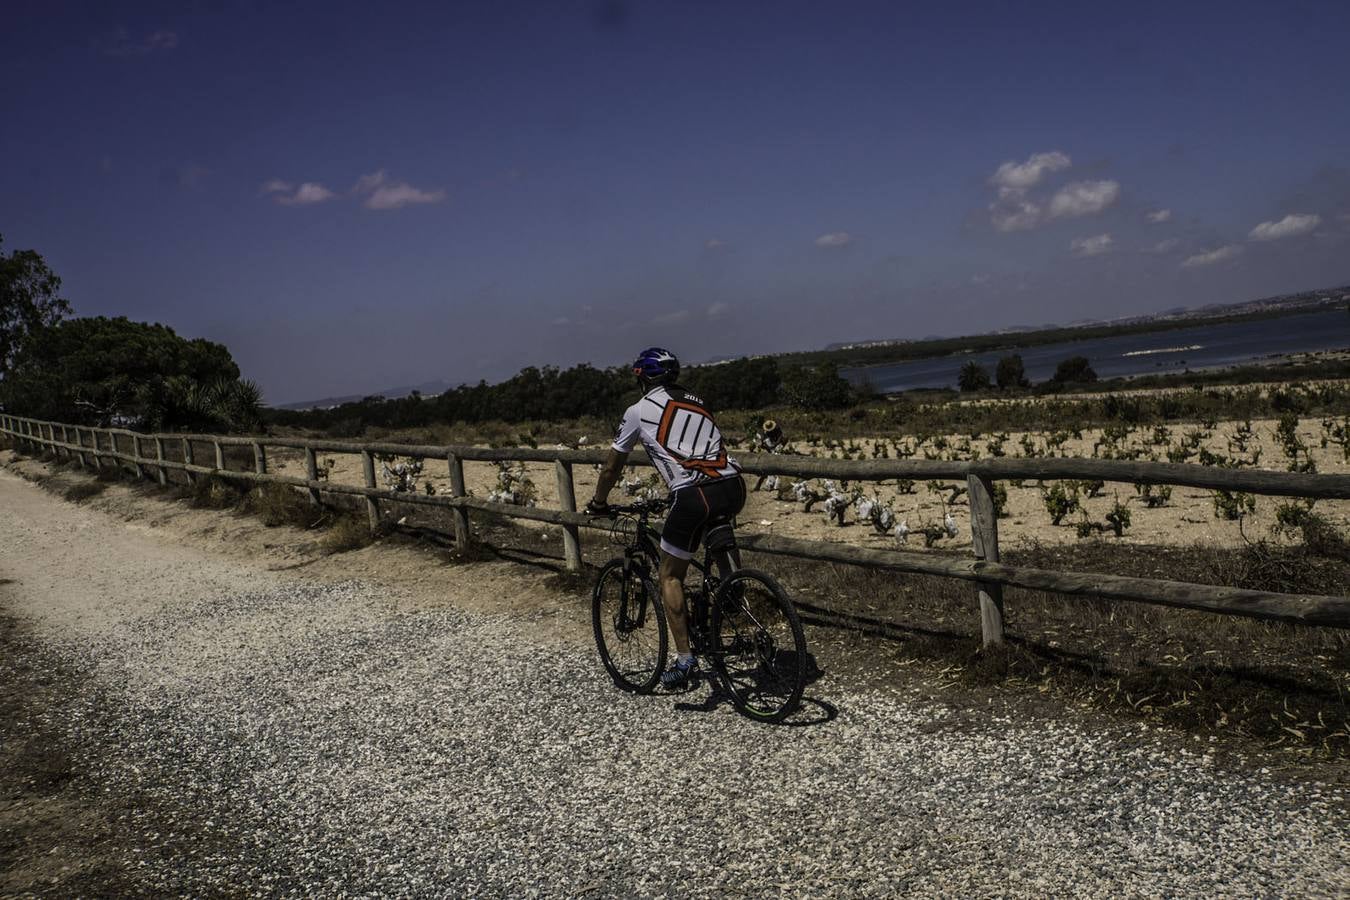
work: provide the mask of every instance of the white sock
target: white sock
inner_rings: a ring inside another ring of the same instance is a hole
[[[677,653],[677,662],[682,665],[686,665],[694,660],[693,653]]]

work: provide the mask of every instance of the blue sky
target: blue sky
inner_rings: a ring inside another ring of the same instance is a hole
[[[1350,4],[666,3],[648,2],[444,3],[10,2],[0,44],[0,228],[7,248],[38,248],[62,277],[77,314],[127,315],[224,342],[273,403],[428,381],[498,380],[529,364],[620,363],[648,344],[666,345],[687,359],[819,347],[832,341],[968,333],[1008,326],[1117,316],[1350,283],[1350,114],[1344,56]]]

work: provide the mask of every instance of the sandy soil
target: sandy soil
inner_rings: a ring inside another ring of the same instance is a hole
[[[1282,539],[1273,533],[1276,509],[1284,498],[1257,497],[1255,513],[1238,521],[1216,518],[1213,492],[1177,486],[1166,506],[1148,509],[1132,485],[1107,483],[1097,497],[1081,499],[1089,519],[1100,523],[1118,500],[1129,508],[1132,523],[1120,540],[1137,544],[1205,544],[1233,548],[1250,539]],[[878,534],[870,524],[858,524],[856,511],[851,508],[842,527],[828,521],[819,503],[807,514],[801,504],[764,489],[752,495],[738,526],[744,533],[769,532],[804,539],[843,541],[870,547],[899,547],[894,536]],[[941,525],[948,510],[959,528],[957,538],[939,540],[936,548],[970,549],[969,508],[963,493],[948,507],[949,490],[934,491],[939,483],[915,482],[911,493],[901,494],[894,481],[876,484],[850,483],[890,504],[898,520],[906,522],[911,531],[906,548],[923,549],[924,541],[917,533],[924,524]],[[1041,488],[1034,480],[1021,483],[1003,482],[1008,492],[1007,517],[1000,521],[1000,542],[1008,547],[1028,543],[1064,544],[1079,541],[1075,525],[1083,516],[1076,512],[1054,527],[1045,506]],[[1276,438],[1276,420],[1254,420],[1245,452],[1237,452],[1231,441],[1239,423],[1222,421],[1201,443],[1211,453],[1252,459],[1259,453],[1258,468],[1283,471],[1289,462]],[[1350,468],[1338,444],[1321,447],[1324,431],[1319,418],[1302,418],[1299,433],[1321,473],[1348,473]],[[1166,461],[1166,450],[1200,425],[1167,426],[1168,443],[1156,445],[1153,428],[1140,428],[1118,444],[1122,449],[1142,447]],[[946,449],[936,449],[933,439],[918,447],[914,457],[970,458],[960,447],[990,457],[990,435],[974,441],[948,434]],[[525,472],[535,485],[539,506],[557,508],[557,486],[552,464],[525,464]],[[497,486],[498,468],[493,463],[465,462],[466,484],[472,494],[484,498]],[[324,453],[320,460],[333,460],[331,479],[340,483],[363,484],[359,456]],[[1094,428],[1050,451],[1053,456],[1091,457],[1103,431]],[[1049,435],[1043,432],[1008,432],[1002,447],[1008,458],[1025,456],[1024,439],[1044,451]],[[1350,527],[1350,501],[1321,501],[1315,509],[1343,530]],[[421,482],[432,484],[438,493],[450,492],[446,466],[429,459]],[[575,467],[576,493],[579,505],[593,494],[596,474],[592,467]],[[912,438],[878,438],[860,439],[861,458],[870,459],[879,440],[894,459],[894,444],[913,446]],[[277,449],[272,463],[277,472],[303,474],[303,456]],[[835,450],[798,445],[795,452],[827,458]],[[626,478],[638,482],[654,474],[648,467],[630,467]],[[623,492],[617,489],[610,499],[620,503]],[[1119,540],[1111,533],[1090,540]]]

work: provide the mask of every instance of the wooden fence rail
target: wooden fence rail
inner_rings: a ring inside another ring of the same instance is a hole
[[[190,434],[151,434],[71,425],[0,414],[0,432],[21,446],[62,455],[84,466],[127,465],[141,477],[167,483],[169,470],[183,471],[187,479],[210,475],[255,484],[281,484],[303,489],[316,505],[325,493],[364,497],[372,528],[380,523],[380,504],[391,502],[450,508],[456,541],[461,547],[471,539],[470,510],[562,525],[564,562],[572,571],[581,568],[579,529],[610,527],[576,511],[572,465],[602,463],[605,450],[494,448]],[[907,550],[868,549],[835,542],[807,541],[771,535],[741,535],[739,544],[752,551],[973,581],[985,645],[1003,642],[1003,588],[1007,586],[1079,596],[1113,598],[1224,614],[1350,629],[1350,597],[1274,593],[1166,580],[1044,570],[1000,563],[997,520],[993,505],[994,482],[1001,479],[1088,479],[1137,484],[1168,484],[1271,495],[1350,500],[1350,475],[1294,473],[1220,468],[1183,464],[1062,458],[1011,459],[997,458],[973,461],[891,460],[850,461],[786,455],[749,454],[739,458],[746,473],[874,481],[902,478],[920,480],[965,479],[970,500],[973,559]],[[554,462],[561,509],[541,509],[486,501],[467,495],[464,461]],[[375,486],[374,457],[386,455],[446,460],[452,492],[447,496],[396,492]],[[364,485],[335,484],[318,477],[317,452],[360,454]],[[306,477],[285,476],[269,471],[267,448],[303,449]],[[226,469],[226,447],[250,448],[252,471]],[[214,450],[213,466],[195,461],[192,443],[210,443]],[[183,461],[166,458],[165,447],[182,446]],[[154,442],[154,455],[144,455],[145,442]]]

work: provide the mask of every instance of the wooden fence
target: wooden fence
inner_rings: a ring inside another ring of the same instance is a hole
[[[77,459],[81,466],[128,465],[140,476],[167,484],[169,469],[183,471],[188,480],[210,475],[257,484],[274,483],[304,489],[317,506],[325,493],[363,497],[372,528],[378,525],[382,501],[445,507],[451,509],[455,540],[462,547],[471,539],[471,510],[558,524],[563,532],[563,559],[570,570],[581,568],[579,529],[609,527],[577,512],[571,466],[603,462],[604,450],[498,448],[184,434],[144,434],[122,429],[99,429],[0,414],[0,431],[21,445]],[[993,496],[996,479],[1086,479],[1138,484],[1165,484],[1270,495],[1325,499],[1350,499],[1350,475],[1295,473],[1231,469],[1185,464],[1064,458],[990,459],[971,461],[893,460],[852,461],[749,453],[738,458],[747,473],[873,481],[892,479],[966,479],[970,504],[973,556],[966,559],[916,551],[869,549],[849,545],[757,534],[739,536],[740,546],[753,551],[972,581],[985,645],[1003,642],[1003,587],[1010,586],[1077,596],[1101,597],[1350,629],[1350,598],[1268,592],[1164,580],[1091,573],[1074,573],[1001,564]],[[466,461],[520,461],[554,463],[561,509],[545,509],[490,502],[467,495],[463,469]],[[445,460],[451,484],[451,495],[425,495],[381,489],[375,482],[375,457],[382,454]],[[337,484],[320,478],[315,455],[320,452],[359,454],[363,460],[364,486]],[[290,448],[304,451],[307,476],[300,478],[268,472],[268,448]],[[247,448],[253,457],[249,471],[227,469],[226,448]],[[194,457],[196,444],[211,444],[214,456],[200,462]],[[179,444],[181,460],[168,459],[165,447]]]

